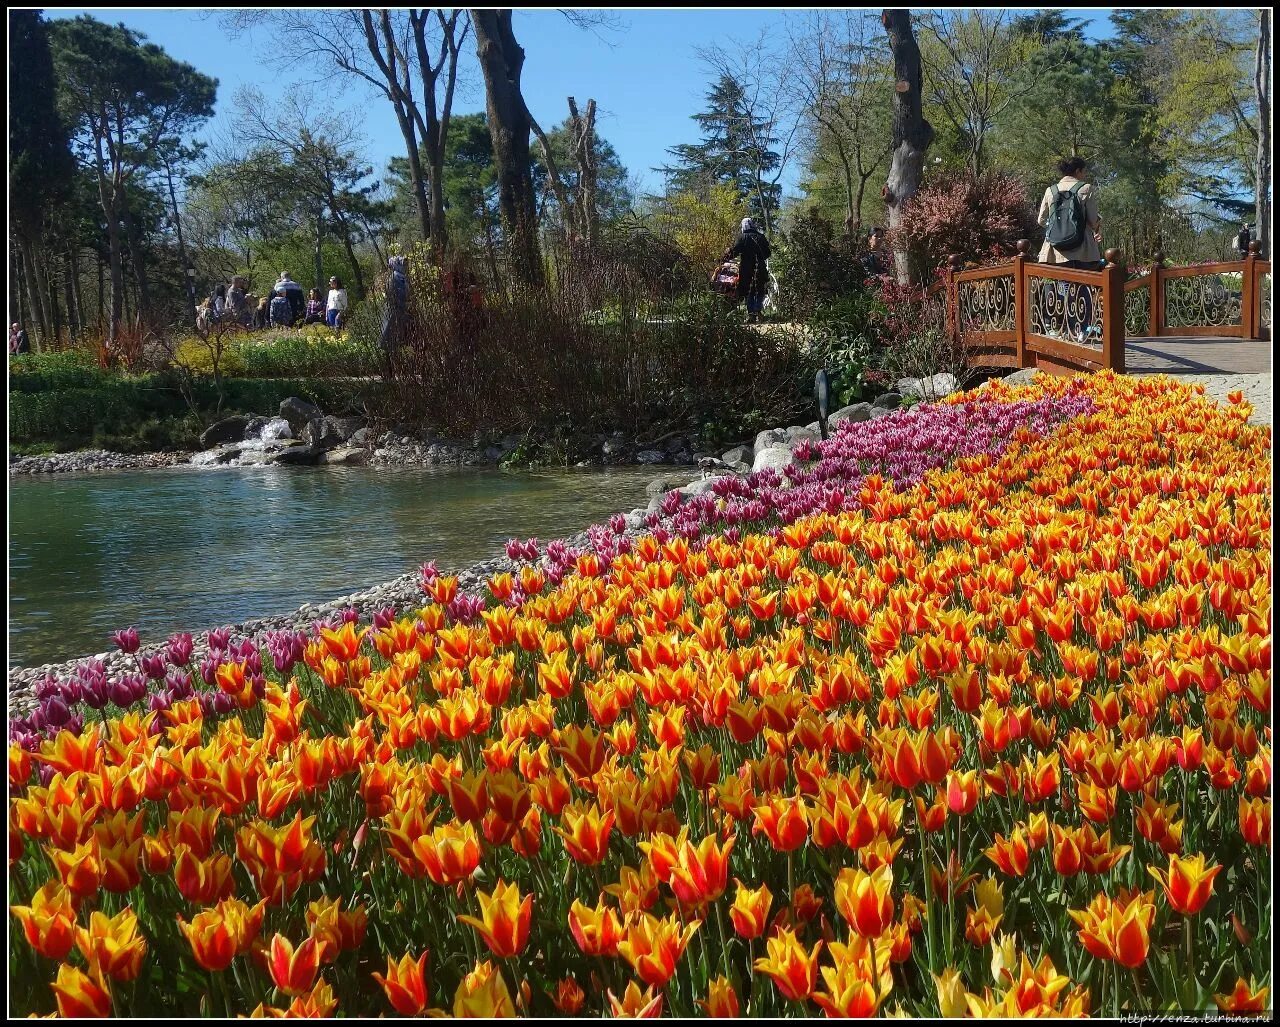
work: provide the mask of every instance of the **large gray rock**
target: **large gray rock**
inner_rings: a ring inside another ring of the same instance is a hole
[[[262,429],[268,425],[273,418],[258,416],[250,418],[244,430],[244,439],[255,439],[259,437]]]
[[[323,454],[320,462],[329,465],[344,465],[361,466],[367,463],[368,454],[363,448],[346,446],[334,449]]]
[[[643,464],[657,464],[666,461],[666,454],[660,451],[654,450],[643,450],[636,454],[636,462]]]
[[[955,375],[947,372],[943,372],[931,376],[920,378],[903,378],[897,382],[895,388],[904,397],[914,397],[927,402],[941,399],[959,390],[959,382]]]
[[[686,497],[691,498],[705,494],[712,490],[717,479],[724,475],[714,475],[703,478],[699,478],[683,486],[678,490]]]
[[[829,429],[833,429],[842,422],[852,422],[856,423],[869,420],[872,415],[872,404],[861,402],[846,406],[830,414],[828,420]]]
[[[774,470],[781,472],[792,466],[796,460],[790,449],[779,445],[773,445],[757,453],[753,462],[752,471],[757,472],[764,470]]]
[[[892,410],[897,408],[901,405],[902,397],[898,392],[890,392],[877,397],[872,404],[873,408],[877,408],[887,410]]]
[[[753,460],[753,448],[746,446],[737,446],[723,454],[721,458],[725,464],[736,470],[750,467]]]
[[[273,464],[295,465],[313,465],[319,462],[323,454],[321,451],[304,444],[290,446],[275,453],[270,460]]]
[[[622,454],[628,446],[624,438],[615,437],[605,441],[601,447],[603,455],[608,456],[616,456]]]
[[[651,497],[660,496],[671,489],[680,487],[687,484],[698,476],[685,472],[661,475],[649,482],[646,487],[646,494]]]
[[[334,422],[337,420],[328,416],[311,420],[304,428],[300,437],[304,443],[318,449],[325,450],[334,448],[340,445],[345,441]]]
[[[792,447],[802,439],[807,439],[811,441],[817,441],[820,437],[818,432],[816,426],[812,429],[804,427],[793,426],[787,429],[787,442]]]
[[[247,415],[232,415],[217,422],[207,428],[200,436],[200,444],[202,449],[208,449],[224,443],[240,442],[246,437],[246,428],[252,419]]]
[[[1034,368],[1025,368],[1014,372],[1002,379],[1004,384],[1012,387],[1028,385],[1034,381],[1037,370]]]
[[[777,428],[763,431],[758,433],[754,441],[753,450],[753,455],[757,456],[765,450],[773,446],[786,445],[787,441],[787,434],[785,429]]]
[[[372,441],[370,429],[366,427],[362,427],[353,433],[347,440],[348,443],[355,446],[366,446]]]
[[[330,415],[325,417],[326,422],[340,442],[349,442],[355,434],[364,428],[365,423],[364,418],[357,416],[339,417]]]
[[[323,411],[316,405],[298,397],[288,397],[280,403],[279,416],[287,420],[294,434],[298,435],[309,422],[315,419],[323,417]]]

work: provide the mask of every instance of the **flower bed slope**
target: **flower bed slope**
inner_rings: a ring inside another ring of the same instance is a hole
[[[207,675],[210,690],[109,714],[111,695],[83,726],[10,746],[11,994],[15,1013],[213,1014],[696,1015],[1035,1014],[1268,1007],[1270,924],[1270,430],[1247,426],[1247,404],[1219,410],[1169,380],[1100,376],[960,397],[947,417],[981,417],[984,406],[1088,400],[1064,417],[911,471],[899,489],[858,463],[855,501],[791,518],[780,501],[758,513],[768,529],[694,543],[678,530],[556,559],[558,583],[536,564],[492,579],[488,603],[460,602],[455,579],[428,573],[429,602],[417,615],[276,638],[266,652],[221,636],[201,675],[188,646],[139,671],[183,692]],[[792,490],[828,460],[862,460],[839,435]]]

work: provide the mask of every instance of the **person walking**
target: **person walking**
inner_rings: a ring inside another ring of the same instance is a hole
[[[325,318],[330,327],[338,331],[342,328],[348,306],[348,295],[339,278],[335,276],[329,279],[329,288],[326,305]]]
[[[379,343],[385,355],[388,376],[391,372],[392,356],[402,344],[409,289],[407,274],[407,259],[402,256],[393,256],[388,261],[388,267],[391,273],[388,277],[385,291],[386,307]]]
[[[753,219],[747,217],[742,219],[740,233],[737,239],[721,258],[722,262],[739,258],[738,298],[746,300],[747,323],[759,323],[769,280],[767,261],[771,254],[771,248],[767,239],[757,228]]]
[[[1099,270],[1103,264],[1100,247],[1102,240],[1097,191],[1086,178],[1088,171],[1086,162],[1077,155],[1063,159],[1059,164],[1060,180],[1046,189],[1038,213],[1038,223],[1045,227],[1045,238],[1039,256],[1039,262],[1080,270]],[[1079,307],[1069,299],[1073,283],[1056,283],[1062,306],[1063,328],[1079,342],[1086,341],[1094,326],[1095,305],[1092,288],[1077,288]],[[1047,293],[1044,300],[1047,307],[1053,302]],[[1047,281],[1046,290],[1054,290],[1055,284]]]
[[[281,287],[276,290],[275,298],[271,300],[269,308],[269,315],[271,327],[290,327],[294,322],[293,308],[289,301],[287,289]]]

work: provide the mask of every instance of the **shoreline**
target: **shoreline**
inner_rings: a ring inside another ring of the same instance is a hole
[[[392,579],[327,601],[304,603],[291,612],[250,619],[228,626],[234,639],[248,638],[263,646],[269,632],[284,630],[309,630],[315,622],[328,620],[345,609],[355,608],[362,621],[367,621],[379,610],[392,606],[400,613],[426,605],[428,598],[422,589],[420,572],[415,570]],[[116,649],[33,667],[15,667],[8,670],[7,706],[9,719],[24,716],[37,706],[34,689],[37,682],[48,675],[70,676],[80,664],[99,659],[104,663],[108,682],[114,682],[123,675],[137,670],[139,657],[163,652],[168,638],[160,641],[142,645],[136,654],[128,655]],[[501,552],[455,570],[441,570],[441,574],[458,577],[458,594],[472,596],[480,594],[489,578],[504,571],[517,572],[524,563],[513,560]],[[626,528],[622,535],[633,537],[648,531],[643,520],[644,508],[637,508],[625,515]],[[193,633],[193,667],[208,653],[207,632],[219,626],[212,625]],[[590,541],[585,527],[561,539],[568,547],[586,546]]]

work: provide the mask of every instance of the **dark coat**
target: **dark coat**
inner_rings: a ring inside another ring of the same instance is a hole
[[[742,233],[721,259],[725,261],[738,257],[740,261],[737,293],[740,298],[752,297],[762,298],[767,294],[769,281],[767,261],[771,254],[771,247],[764,235],[757,230],[753,229]]]

